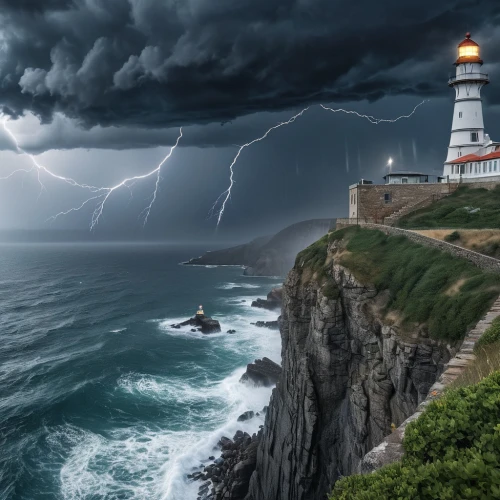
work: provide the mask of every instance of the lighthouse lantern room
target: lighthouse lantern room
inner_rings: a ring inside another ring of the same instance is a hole
[[[467,32],[465,40],[458,45],[458,57],[455,63],[456,69],[456,75],[449,80],[449,86],[454,88],[456,93],[451,135],[446,161],[444,165],[444,176],[450,179],[459,179],[463,177],[488,177],[500,174],[500,143],[493,142],[485,132],[484,127],[481,94],[482,87],[489,83],[489,76],[481,71],[483,63],[481,58],[479,45],[471,39],[471,35]]]

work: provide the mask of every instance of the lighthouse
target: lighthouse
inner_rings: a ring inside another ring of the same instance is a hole
[[[451,135],[447,156],[444,166],[444,176],[451,180],[466,180],[472,177],[489,177],[500,174],[500,143],[493,142],[485,131],[484,126],[481,93],[482,88],[489,83],[489,76],[482,71],[483,60],[482,62],[479,45],[471,39],[471,34],[467,33],[465,38],[458,46],[458,57],[455,63],[456,69],[456,75],[449,80],[448,85],[455,89],[455,101]]]

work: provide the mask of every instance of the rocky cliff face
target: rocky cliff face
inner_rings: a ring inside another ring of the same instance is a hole
[[[415,410],[441,372],[443,366],[455,352],[454,348],[427,338],[425,332],[417,327],[411,334],[401,331],[396,318],[382,320],[387,295],[358,282],[348,270],[332,263],[329,267],[329,290],[305,269],[296,266],[290,273],[285,284],[282,317],[282,374],[272,397],[264,429],[260,436],[256,469],[252,476],[247,500],[316,500],[324,497],[338,477],[356,472],[363,456],[391,432],[391,424],[398,425]],[[337,250],[330,247],[329,258]]]

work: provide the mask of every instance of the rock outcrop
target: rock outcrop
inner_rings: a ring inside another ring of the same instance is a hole
[[[267,328],[273,330],[278,330],[279,328],[279,321],[258,321],[256,322],[251,324],[260,328]]]
[[[258,449],[256,469],[252,476],[247,500],[313,500],[324,498],[339,477],[357,472],[363,456],[382,441],[391,431],[391,425],[398,425],[409,416],[423,399],[455,351],[454,347],[430,339],[417,324],[411,334],[398,326],[398,317],[382,320],[387,294],[357,281],[348,270],[330,261],[327,273],[338,293],[328,293],[309,270],[296,267],[289,274],[284,287],[281,331],[282,339],[282,370],[277,386],[274,390]],[[335,249],[329,248],[330,258]]]
[[[240,382],[250,382],[257,386],[271,387],[277,383],[282,371],[280,366],[266,357],[265,356],[262,360],[258,359],[253,363],[247,365],[247,369],[240,379]]]
[[[190,326],[199,327],[196,329],[191,330],[193,331],[200,331],[205,334],[216,333],[221,332],[221,327],[219,321],[213,319],[207,316],[199,314],[193,317],[184,322],[177,324],[171,325],[172,328],[179,328],[183,326]]]
[[[250,435],[239,430],[232,439],[223,436],[218,444],[221,448],[221,456],[211,464],[204,468],[203,472],[194,473],[187,477],[191,479],[205,481],[199,488],[198,498],[205,500],[221,500],[229,498],[233,500],[243,500],[248,492],[250,477],[255,469],[258,443],[258,438],[256,434]]]
[[[283,297],[282,296],[282,287],[278,288],[273,288],[268,294],[266,299],[261,299],[259,298],[252,302],[251,306],[254,307],[261,308],[269,310],[277,310],[281,309]]]

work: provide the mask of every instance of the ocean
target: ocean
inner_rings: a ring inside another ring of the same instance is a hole
[[[200,483],[190,483],[185,476],[207,461],[221,435],[232,437],[238,428],[253,434],[263,422],[261,416],[240,424],[236,418],[246,410],[260,411],[269,401],[271,388],[251,388],[238,382],[248,363],[263,355],[280,362],[280,333],[252,326],[250,322],[276,320],[278,313],[250,307],[252,299],[264,296],[281,282],[280,278],[246,278],[239,267],[191,267],[178,264],[203,252],[200,248],[160,245],[76,244],[0,245],[0,499],[11,500],[65,499],[106,500],[130,499],[195,500]],[[206,314],[221,321],[222,333],[207,335],[191,332],[190,328],[172,329],[170,325],[193,316],[201,303]],[[237,334],[225,333],[232,328]]]

